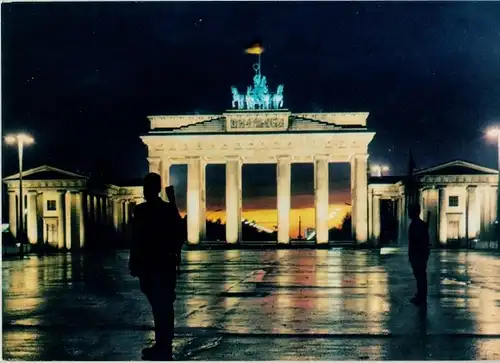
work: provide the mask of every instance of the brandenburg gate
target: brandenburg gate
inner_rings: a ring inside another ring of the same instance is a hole
[[[283,85],[278,86],[275,94],[269,93],[266,77],[261,75],[260,62],[254,66],[254,85],[247,88],[246,94],[241,94],[233,87],[233,108],[221,114],[201,115],[167,115],[149,116],[150,131],[141,138],[148,148],[149,171],[161,174],[164,186],[169,185],[170,166],[176,164],[188,164],[187,193],[187,205],[188,243],[195,244],[205,239],[205,218],[206,198],[205,171],[208,163],[226,164],[226,243],[236,243],[241,241],[242,179],[242,164],[247,163],[276,163],[277,179],[278,243],[289,243],[291,192],[291,163],[314,163],[315,220],[316,244],[329,243],[328,225],[329,211],[329,163],[349,162],[351,166],[351,186],[353,239],[359,243],[366,243],[368,239],[367,173],[368,145],[375,134],[366,128],[367,113],[295,113],[283,108]]]

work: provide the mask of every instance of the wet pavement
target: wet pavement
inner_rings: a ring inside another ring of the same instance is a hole
[[[500,359],[500,256],[495,253],[434,251],[429,260],[429,299],[427,312],[407,302],[414,292],[414,282],[404,251],[332,250],[262,250],[184,251],[182,271],[177,290],[174,354],[177,360],[458,360]],[[3,261],[3,358],[19,360],[141,360],[140,350],[153,339],[152,319],[146,299],[139,292],[137,281],[128,275],[126,253],[98,257],[59,255],[42,258],[32,256],[26,260]]]

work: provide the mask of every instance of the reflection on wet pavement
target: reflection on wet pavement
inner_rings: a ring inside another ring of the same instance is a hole
[[[429,302],[427,312],[407,303],[416,288],[404,252],[381,255],[378,251],[320,250],[231,250],[227,251],[190,251],[184,253],[182,271],[177,290],[175,355],[180,360],[329,360],[366,359],[370,360],[449,359],[500,359],[500,256],[475,252],[433,252],[429,262]],[[19,360],[139,360],[141,348],[151,343],[153,336],[151,316],[146,299],[140,294],[137,281],[127,274],[128,253],[100,257],[61,255],[39,258],[34,256],[22,261],[3,261],[3,358]]]

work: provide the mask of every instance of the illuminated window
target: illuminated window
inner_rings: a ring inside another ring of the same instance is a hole
[[[47,210],[50,211],[55,211],[56,209],[56,201],[54,200],[48,200],[47,203]]]
[[[459,197],[457,196],[449,196],[449,207],[458,207],[459,205]]]

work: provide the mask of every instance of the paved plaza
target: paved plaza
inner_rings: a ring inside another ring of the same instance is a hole
[[[496,253],[433,251],[429,263],[429,304],[426,312],[407,302],[414,292],[414,282],[404,251],[331,250],[262,250],[196,251],[183,252],[183,271],[177,288],[175,358],[179,360],[321,360],[500,359],[500,256]],[[3,261],[3,358],[19,360],[141,360],[141,348],[151,343],[153,336],[152,319],[146,299],[139,293],[138,282],[127,274],[128,253],[118,253],[99,257],[62,255]]]

